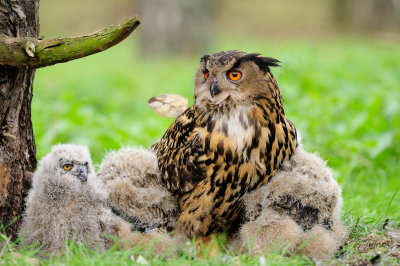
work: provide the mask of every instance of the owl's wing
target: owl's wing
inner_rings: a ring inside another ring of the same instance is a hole
[[[153,146],[153,148],[156,152],[159,161],[159,165],[163,180],[164,180],[169,190],[180,193],[191,191],[199,182],[205,178],[204,164],[198,160],[203,152],[202,141],[198,133],[196,123],[196,112],[195,107],[192,106],[179,116],[166,132],[160,141]]]

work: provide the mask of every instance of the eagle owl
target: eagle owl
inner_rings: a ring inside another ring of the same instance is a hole
[[[269,183],[248,194],[243,198],[244,206],[243,224],[237,234],[231,240],[233,251],[240,250],[245,252],[260,253],[276,248],[281,248],[287,251],[305,255],[315,260],[320,261],[332,258],[347,236],[347,230],[340,218],[341,207],[342,203],[341,188],[333,177],[331,169],[327,165],[318,155],[305,151],[302,147],[298,133],[297,141],[299,144],[291,159],[284,162],[277,173]]]
[[[176,200],[161,182],[161,176],[158,168],[157,157],[153,152],[137,147],[124,147],[117,151],[110,151],[102,161],[97,176],[99,181],[108,192],[107,203],[111,208],[114,213],[130,223],[135,230],[145,232],[155,228],[158,231],[168,231],[172,230],[176,222],[177,210],[177,204]]]
[[[106,204],[107,193],[98,182],[87,147],[70,144],[61,144],[53,147],[51,152],[40,160],[38,168],[33,177],[33,183],[26,202],[26,209],[20,231],[21,241],[25,244],[39,243],[41,247],[41,252],[47,255],[60,253],[68,241],[83,242],[88,248],[103,250],[111,246],[114,241],[107,235],[112,235],[122,240],[121,245],[128,248],[141,244],[153,243],[152,248],[157,252],[164,252],[170,244],[170,237],[156,233],[143,235],[130,230],[130,224],[113,214]]]
[[[95,176],[89,152],[87,147],[70,144],[53,146],[51,152],[40,160],[38,168],[33,178],[33,184],[28,196],[21,231],[21,239],[23,243],[30,244],[37,242],[42,246],[42,252],[53,254],[60,252],[65,245],[66,241],[74,239],[83,242],[90,248],[94,249],[98,248],[104,249],[106,241],[101,235],[102,228],[101,217],[105,211],[102,204],[103,194],[92,186]]]
[[[180,211],[176,227],[178,231],[189,237],[197,236],[206,238],[212,234],[226,230],[238,219],[242,210],[243,198],[247,193],[270,181],[285,160],[289,159],[296,149],[296,128],[285,116],[282,97],[275,79],[270,71],[270,67],[278,66],[278,60],[257,54],[238,51],[227,51],[203,56],[195,78],[194,104],[179,116],[153,148],[156,152],[162,177],[168,189],[178,196]]]

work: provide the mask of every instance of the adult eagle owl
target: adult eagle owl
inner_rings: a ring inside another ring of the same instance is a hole
[[[153,147],[157,155],[163,180],[171,192],[178,196],[180,212],[177,222],[177,231],[185,234],[189,237],[197,236],[206,238],[212,234],[224,231],[238,218],[242,207],[242,200],[244,195],[266,183],[272,178],[284,161],[289,159],[296,149],[296,128],[285,116],[281,94],[275,79],[270,71],[270,67],[278,65],[278,60],[257,54],[238,51],[227,51],[203,56],[195,78],[194,104],[176,119],[163,136]]]

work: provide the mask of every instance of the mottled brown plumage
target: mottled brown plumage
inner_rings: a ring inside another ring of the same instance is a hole
[[[238,217],[242,207],[242,199],[245,194],[268,182],[274,175],[284,161],[290,158],[296,147],[296,128],[285,116],[280,91],[269,67],[278,65],[278,60],[238,51],[229,51],[203,56],[195,81],[195,104],[187,109],[170,127],[159,142],[154,145],[163,179],[169,189],[179,197],[180,214],[177,223],[177,230],[184,233],[189,237],[196,236],[205,236],[226,230]],[[241,76],[238,80],[230,79],[231,70],[236,72],[235,77]]]

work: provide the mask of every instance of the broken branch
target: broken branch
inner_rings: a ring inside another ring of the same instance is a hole
[[[141,22],[135,16],[123,24],[114,25],[88,35],[73,37],[47,39],[41,40],[28,37],[16,37],[0,36],[0,65],[6,65],[18,67],[40,68],[58,63],[65,62],[103,51],[117,44],[131,34]]]

